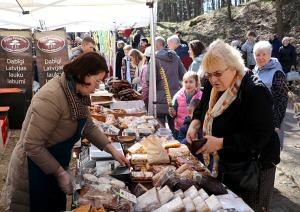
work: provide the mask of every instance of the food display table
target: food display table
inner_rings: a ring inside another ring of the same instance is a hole
[[[75,195],[74,206],[81,209],[80,211],[154,211],[159,211],[163,212],[168,211],[253,211],[245,202],[210,175],[210,171],[190,153],[189,148],[175,140],[169,130],[162,128],[161,124],[153,117],[144,117],[147,122],[141,121],[142,117],[129,117],[119,117],[117,123],[114,127],[120,127],[120,131],[116,135],[111,134],[107,136],[112,140],[114,146],[120,151],[125,154],[131,163],[131,169],[123,167],[108,154],[96,149],[92,146],[83,148],[85,152],[83,158],[78,159],[83,161],[78,172],[80,176],[80,188]],[[139,127],[151,129],[151,134],[146,134],[140,133]],[[95,121],[100,128],[104,126],[97,121]],[[137,131],[131,131],[135,125]],[[153,129],[151,124],[156,125]],[[105,126],[102,130],[106,130]]]

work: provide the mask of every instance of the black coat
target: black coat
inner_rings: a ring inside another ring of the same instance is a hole
[[[272,49],[271,56],[272,57],[278,58],[279,49],[282,45],[282,43],[276,36],[273,40],[269,40],[270,44],[272,45]]]
[[[279,154],[280,152],[280,144],[278,135],[274,130],[272,108],[272,97],[269,91],[261,81],[261,80],[249,74],[246,74],[242,81],[242,83],[238,92],[238,96],[226,110],[219,116],[214,119],[212,129],[212,135],[216,137],[223,137],[223,149],[219,150],[220,162],[229,163],[236,163],[250,160],[252,150],[256,150],[257,154],[261,151],[260,161],[264,170],[272,167],[280,162]],[[208,106],[212,87],[210,83],[207,81],[201,100],[200,108],[196,108],[193,115],[193,119],[199,119],[203,123]]]
[[[297,56],[296,52],[295,47],[290,44],[286,45],[288,46],[281,46],[279,49],[278,59],[282,66],[283,70],[285,73],[290,72],[291,68],[291,67],[293,64],[296,68],[296,60]]]
[[[125,57],[124,50],[121,48],[120,47],[117,51],[116,56],[116,77],[121,80],[123,78],[122,75],[123,74],[121,69],[122,65],[122,59]]]

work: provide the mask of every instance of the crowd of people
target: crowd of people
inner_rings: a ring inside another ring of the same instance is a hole
[[[289,36],[281,40],[271,33],[266,41],[264,36],[257,36],[254,31],[248,31],[245,43],[241,44],[239,40],[234,40],[230,44],[218,39],[206,47],[201,40],[184,41],[182,31],[177,31],[166,39],[160,36],[155,38],[155,43],[151,45],[146,37],[138,30],[134,33],[124,38],[122,31],[118,32],[116,38],[116,77],[127,81],[137,90],[141,92],[147,109],[149,101],[149,83],[151,75],[151,48],[154,48],[156,79],[156,110],[157,118],[164,126],[166,122],[173,133],[174,138],[185,144],[190,144],[198,138],[206,138],[206,142],[195,154],[211,171],[213,175],[239,196],[256,211],[268,211],[274,185],[276,166],[280,161],[280,151],[283,147],[283,123],[288,100],[286,81],[287,73],[296,68],[296,52]],[[83,135],[97,147],[110,153],[123,165],[130,166],[128,160],[115,149],[104,135],[93,123],[88,109],[89,101],[89,94],[98,88],[108,70],[104,57],[94,52],[97,44],[90,34],[84,34],[83,38],[76,37],[77,46],[73,47],[69,44],[69,53],[70,63],[65,65],[61,76],[57,76],[45,85],[33,98],[24,122],[20,138],[13,153],[9,168],[8,175],[2,194],[6,198],[5,205],[6,210],[29,211],[38,211],[39,207],[48,208],[52,211],[65,211],[66,200],[64,196],[72,193],[71,177],[67,171],[71,156],[70,153],[74,143]],[[252,160],[259,161],[258,179],[255,186],[244,185],[243,178]],[[172,98],[171,103],[165,98],[168,88]],[[167,79],[168,87],[163,85]],[[63,128],[68,125],[68,132]],[[54,201],[61,204],[50,204]],[[68,42],[73,39],[67,37]]]
[[[273,33],[266,36],[258,35],[253,31],[246,32],[246,40],[243,44],[237,39],[228,44],[221,40],[216,40],[207,47],[199,40],[185,41],[182,36],[182,32],[178,31],[166,39],[162,37],[155,37],[155,45],[146,48],[144,52],[136,46],[127,45],[118,47],[118,51],[124,50],[125,56],[117,71],[122,79],[129,79],[132,84],[136,86],[136,82],[142,83],[141,91],[146,105],[148,105],[150,69],[151,60],[149,60],[152,47],[155,51],[156,89],[156,115],[162,124],[168,123],[168,127],[172,130],[174,138],[186,144],[191,143],[197,138],[205,137],[207,141],[195,156],[211,169],[213,175],[239,195],[256,211],[268,211],[274,185],[276,165],[280,162],[280,151],[283,147],[283,122],[288,101],[288,87],[293,88],[291,82],[287,83],[286,78],[288,72],[296,69],[296,52],[290,37],[284,37],[282,41]],[[245,174],[246,169],[254,158],[259,161],[260,171],[255,189],[242,186],[242,180],[241,175]],[[161,70],[165,71],[172,99],[172,105],[168,104],[161,74]],[[137,50],[144,56],[135,57]],[[131,79],[127,77],[126,73],[131,73]],[[239,171],[238,177],[232,173]],[[137,76],[140,80],[136,80]]]

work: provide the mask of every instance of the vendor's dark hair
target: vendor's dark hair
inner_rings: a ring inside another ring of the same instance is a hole
[[[71,62],[65,65],[64,64],[63,70],[67,77],[67,78],[72,77],[74,81],[80,84],[86,84],[85,81],[85,77],[91,75],[96,75],[102,72],[106,72],[107,73],[109,72],[108,67],[106,61],[104,57],[95,52],[88,52],[80,55],[75,59]]]
[[[193,53],[194,57],[196,57],[203,53],[205,49],[205,47],[203,43],[199,40],[194,40],[190,42],[189,41],[189,45]]]

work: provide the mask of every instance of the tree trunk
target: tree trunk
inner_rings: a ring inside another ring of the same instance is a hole
[[[231,23],[232,19],[231,8],[231,0],[227,0],[227,4],[228,14],[228,19]]]
[[[187,20],[187,16],[186,9],[185,4],[186,6],[186,1],[184,0],[182,0],[182,13],[183,15],[182,20]]]
[[[191,19],[191,9],[190,0],[186,0],[187,12],[187,18],[190,19]]]
[[[173,7],[172,11],[173,21],[174,19],[176,23],[177,22],[179,21],[178,17],[177,4],[176,3],[172,3],[172,9]]]
[[[282,8],[282,0],[278,0],[274,1],[276,2],[276,11],[277,27],[277,33],[281,39],[282,39],[284,35],[283,28],[283,23]]]
[[[215,4],[214,0],[211,0],[211,10],[214,11],[215,9]]]
[[[182,1],[178,1],[178,16],[180,21],[183,20],[183,16],[182,5]]]
[[[167,11],[166,9],[167,17],[167,21],[170,22],[172,21],[172,10],[171,12],[172,7],[170,1],[168,0],[167,1],[166,5],[167,3]]]
[[[197,17],[200,13],[199,6],[199,1],[198,0],[194,0],[194,4],[193,8],[194,8],[193,14],[193,18]]]
[[[199,2],[199,15],[204,14],[204,4],[203,6],[204,2],[203,0],[198,0]]]
[[[221,8],[225,7],[226,5],[225,0],[221,0]]]

